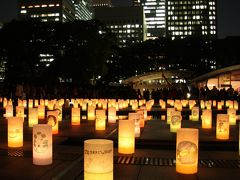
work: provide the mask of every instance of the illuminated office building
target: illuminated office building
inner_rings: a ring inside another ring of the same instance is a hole
[[[216,0],[168,0],[166,6],[166,17],[167,25],[166,23],[167,31],[166,35],[173,39],[177,37],[183,38],[189,36],[205,36],[209,38],[213,38],[217,37],[217,31],[216,8]]]
[[[93,18],[93,14],[90,5],[91,7],[90,1],[88,0],[72,0],[73,4],[74,2],[75,10],[75,19],[80,20],[89,20]]]
[[[20,19],[36,18],[41,20],[42,22],[55,21],[64,22],[71,21],[75,19],[75,9],[74,5],[71,0],[50,0],[52,1],[46,0],[34,0],[36,1],[28,0],[19,0],[18,3],[18,14]]]
[[[165,4],[165,0],[133,0],[133,5],[136,6],[141,6],[143,7],[146,21],[147,29],[147,39],[154,39],[158,37],[163,37],[165,36],[166,28],[165,9],[166,9]]]
[[[106,7],[103,7],[99,8],[95,8],[95,18],[99,20],[105,24],[111,31],[112,33],[116,34],[117,39],[120,47],[125,47],[128,45],[142,42],[146,40],[146,28],[144,15],[142,7],[112,7],[110,8]]]
[[[92,6],[95,7],[112,7],[112,3],[111,0],[92,0]]]

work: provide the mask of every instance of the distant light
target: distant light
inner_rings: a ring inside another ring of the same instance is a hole
[[[122,80],[119,80],[119,83],[122,84]]]
[[[186,95],[188,100],[191,96],[191,95],[192,94],[188,93]]]
[[[102,31],[100,30],[97,32],[100,34],[102,34]]]
[[[27,10],[21,10],[20,13],[22,14],[26,14],[27,12]]]

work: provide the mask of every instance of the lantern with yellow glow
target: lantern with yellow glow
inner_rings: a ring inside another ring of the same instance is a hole
[[[38,107],[39,103],[38,104],[38,99],[35,99],[34,102],[34,107]]]
[[[11,105],[7,105],[5,108],[5,112],[4,117],[9,118],[9,117],[13,117],[13,106]]]
[[[197,173],[198,169],[198,143],[199,133],[198,129],[188,128],[182,128],[177,131],[176,156],[176,170],[178,173],[185,174],[193,174]]]
[[[48,165],[52,164],[52,126],[47,124],[38,124],[33,126],[33,131],[32,135],[33,149],[33,164],[36,165]]]
[[[109,140],[101,139],[91,139],[89,140],[85,140],[84,143],[84,179],[87,180],[113,180],[113,141]]]
[[[188,105],[188,100],[181,100],[182,106],[185,107]]]
[[[229,124],[232,125],[236,125],[236,121],[237,117],[236,114],[236,110],[232,108],[230,108],[227,110],[227,114],[229,115]]]
[[[48,110],[53,110],[54,108],[54,101],[49,101],[48,104],[47,108],[48,106]]]
[[[135,123],[135,137],[140,137],[140,114],[136,113],[130,113],[128,114],[129,120],[133,120]]]
[[[102,105],[102,109],[107,110],[107,102],[104,101]]]
[[[8,120],[8,147],[15,147],[13,148],[22,147],[23,145],[23,122],[22,118],[16,117],[9,117]]]
[[[33,125],[38,124],[38,108],[29,108],[28,111],[29,115],[28,113],[28,119],[29,127],[33,127]]]
[[[8,102],[7,98],[4,98],[3,101],[3,108],[7,108],[6,107],[8,103]]]
[[[88,110],[87,117],[88,115],[88,120],[95,120],[96,116],[95,118],[95,106],[88,105],[90,106],[88,106]]]
[[[108,110],[108,122],[111,123],[116,123],[117,116],[116,115],[116,108],[114,107],[109,107]]]
[[[131,120],[119,120],[118,138],[118,152],[122,154],[133,154],[135,150],[135,122]]]
[[[237,110],[238,110],[238,103],[235,99],[234,104],[234,109]]]
[[[165,120],[164,121],[166,120],[166,115],[161,115],[161,120]]]
[[[167,124],[170,124],[171,120],[171,116],[172,114],[175,110],[175,108],[167,108]]]
[[[211,110],[212,105],[212,101],[208,100],[210,101],[206,101],[205,103],[206,109]]]
[[[105,130],[106,128],[106,111],[104,110],[96,110],[96,114],[95,129],[98,130]]]
[[[78,101],[77,100],[73,100],[73,106],[74,108],[78,108]]]
[[[132,110],[137,110],[138,106],[138,102],[136,101],[135,100],[132,104]]]
[[[41,106],[45,106],[45,103],[44,99],[40,99],[40,104]]]
[[[226,114],[217,114],[216,132],[216,138],[222,140],[228,140],[229,138],[229,116]]]
[[[88,103],[84,102],[82,104],[82,111],[86,111],[87,109],[87,104]]]
[[[39,105],[38,105],[37,109],[38,107],[38,119],[45,119],[45,106]]]
[[[44,101],[44,105],[47,106],[48,106],[48,101],[49,103],[48,99],[45,99]]]
[[[202,100],[201,99],[200,104],[201,109],[205,109],[205,102]]]
[[[222,102],[217,102],[217,108],[218,110],[222,110]]]
[[[145,106],[140,107],[141,110],[143,110],[144,116],[144,120],[148,119],[147,118],[147,110]]]
[[[17,106],[16,109],[16,117],[22,118],[23,122],[24,120],[24,116],[25,118],[24,111],[24,107],[22,106]]]
[[[137,112],[139,114],[140,118],[140,128],[143,128],[145,125],[144,113],[142,109],[138,109]]]
[[[217,101],[215,100],[213,100],[213,107],[216,107],[217,105]]]
[[[47,111],[47,124],[51,125],[52,127],[52,134],[58,134],[58,112],[56,111]]]
[[[203,110],[202,113],[201,117],[202,121],[202,128],[205,129],[211,129],[212,127],[212,110]]]
[[[192,113],[190,117],[191,120],[194,121],[198,121],[199,119],[199,107],[193,107],[192,109]]]
[[[54,106],[54,110],[58,112],[58,121],[62,121],[62,106],[56,105],[58,106]]]
[[[23,106],[23,101],[19,99],[18,100],[18,106]]]
[[[27,108],[27,100],[23,100],[23,107],[26,108]]]
[[[71,110],[71,124],[74,125],[80,125],[80,118],[81,116],[80,113],[81,115],[80,108],[74,108],[74,106]]]
[[[234,102],[230,100],[229,101],[229,106],[227,106],[231,109],[234,108]]]
[[[34,100],[30,99],[28,101],[28,108],[33,108],[33,101]]]
[[[177,130],[181,128],[181,123],[182,119],[181,112],[179,111],[173,111],[171,116],[170,131],[171,132],[177,132]]]

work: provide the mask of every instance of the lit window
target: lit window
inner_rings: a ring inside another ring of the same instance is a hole
[[[21,10],[20,13],[22,14],[26,14],[27,12],[27,10]]]

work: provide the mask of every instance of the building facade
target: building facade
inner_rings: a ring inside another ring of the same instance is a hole
[[[75,19],[75,7],[71,0],[50,0],[52,1],[46,0],[34,0],[36,1],[28,0],[19,0],[18,3],[18,15],[20,19],[36,18],[43,22],[54,21],[64,22],[71,21]]]
[[[165,0],[133,0],[133,6],[142,6],[144,10],[145,17],[147,26],[147,39],[155,39],[159,37],[164,37],[166,32],[166,21],[165,14],[166,10]]]
[[[80,20],[89,20],[93,18],[93,14],[90,2],[89,0],[72,0],[73,4],[74,2],[75,10],[75,19]]]
[[[146,40],[146,28],[145,19],[142,7],[114,7],[110,8],[104,7],[100,7],[102,8],[96,8],[95,11],[95,18],[99,20],[105,24],[111,31],[112,33],[116,34],[118,41],[120,47],[125,47],[128,45],[126,44],[138,43],[142,42]]]
[[[205,36],[211,38],[217,38],[217,25],[216,0],[168,0],[166,6],[166,29],[167,27],[166,35],[173,39],[177,37],[183,38],[187,36]]]
[[[98,7],[112,7],[112,3],[111,0],[92,0],[92,7],[95,7],[93,8]]]

